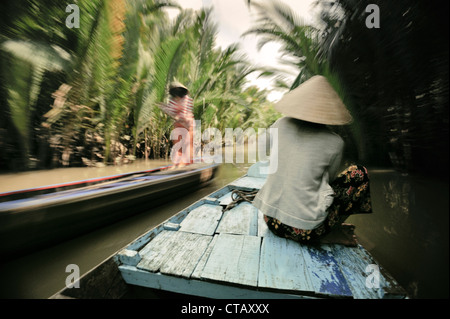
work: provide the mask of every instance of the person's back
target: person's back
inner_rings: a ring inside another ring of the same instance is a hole
[[[274,217],[292,226],[303,229],[313,229],[325,219],[327,214],[326,210],[333,200],[333,190],[329,183],[336,176],[341,160],[344,143],[341,137],[331,131],[324,125],[306,122],[288,117],[282,117],[272,127],[278,129],[278,171],[268,176],[268,180],[255,199],[254,205],[262,210],[269,216]]]
[[[369,177],[366,167],[359,165],[351,165],[335,176],[342,160],[343,140],[328,129],[326,125],[346,125],[352,122],[352,117],[336,92],[324,76],[314,76],[287,94],[275,105],[275,109],[286,116],[273,125],[278,128],[278,142],[273,144],[278,146],[278,151],[271,155],[271,160],[277,161],[277,171],[268,175],[267,180],[254,199],[253,204],[264,214],[264,220],[268,227],[275,235],[294,240],[301,243],[338,243],[355,247],[357,243],[353,225],[343,223],[351,214],[372,213],[369,186]]]

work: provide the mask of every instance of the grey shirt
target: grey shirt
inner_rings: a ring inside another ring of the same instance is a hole
[[[326,211],[333,201],[334,192],[329,183],[336,177],[342,158],[344,143],[341,137],[334,133],[325,126],[306,122],[287,117],[282,117],[272,127],[278,129],[278,166],[276,172],[268,175],[267,180],[255,198],[253,204],[266,215],[278,219],[284,224],[304,230],[313,229],[319,226],[325,219],[327,215]]]

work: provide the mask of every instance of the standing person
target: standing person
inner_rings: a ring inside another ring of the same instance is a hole
[[[172,82],[169,87],[169,92],[170,96],[168,105],[159,105],[162,110],[172,118],[175,120],[174,127],[174,132],[177,139],[173,141],[176,148],[176,153],[172,155],[172,159],[178,168],[193,163],[193,132],[195,123],[193,113],[193,101],[191,97],[189,97],[189,90],[182,84],[178,82]],[[176,129],[184,129],[185,131],[175,130]],[[183,133],[180,135],[177,133]]]
[[[275,173],[268,175],[266,182],[254,199],[253,204],[263,212],[265,221],[272,232],[278,236],[291,239],[301,243],[337,243],[355,247],[357,243],[354,233],[355,226],[343,223],[347,217],[353,214],[372,212],[371,208],[368,171],[364,166],[353,165],[338,174],[343,154],[344,142],[340,136],[330,130],[326,125],[344,125],[352,122],[352,117],[339,97],[324,76],[314,76],[294,90],[285,95],[274,107],[285,116],[274,123],[273,127],[278,129],[278,168]]]

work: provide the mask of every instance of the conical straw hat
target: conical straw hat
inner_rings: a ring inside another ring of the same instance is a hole
[[[336,92],[325,77],[317,75],[311,78],[292,91],[286,94],[279,102],[275,104],[275,109],[286,116],[310,122],[329,125],[344,125],[352,122],[352,117],[340,98]]]
[[[184,93],[182,94],[189,94],[189,92],[188,88],[181,83],[176,81],[171,83],[170,82],[169,89],[170,94],[177,94],[175,93],[178,89],[179,92],[180,90]]]
[[[178,88],[182,88],[188,90],[186,86],[185,86],[181,83],[177,81],[173,81],[175,82],[171,82],[169,88],[169,89]]]

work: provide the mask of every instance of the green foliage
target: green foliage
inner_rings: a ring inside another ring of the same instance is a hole
[[[392,165],[400,170],[408,172],[433,172],[436,165],[448,171],[448,20],[446,14],[449,5],[443,2],[433,3],[425,1],[385,1],[341,0],[337,1],[319,0],[315,3],[320,9],[320,24],[314,27],[305,25],[282,1],[259,2],[248,1],[250,7],[255,8],[258,18],[247,34],[257,34],[260,38],[260,48],[272,40],[280,43],[284,59],[299,70],[298,76],[292,83],[286,82],[286,78],[276,70],[266,69],[260,76],[274,77],[281,88],[294,88],[314,74],[325,75],[346,104],[355,119],[349,128],[337,128],[347,141],[347,159],[368,165],[387,166]],[[380,29],[370,29],[366,27],[366,8],[369,3],[378,5],[380,9]]]
[[[169,139],[172,122],[156,105],[166,102],[168,84],[175,79],[188,86],[194,99],[194,111],[196,119],[202,120],[203,129],[210,126],[219,128],[271,124],[264,121],[264,113],[256,110],[270,107],[263,95],[249,103],[244,89],[247,75],[255,71],[235,44],[223,50],[216,47],[217,26],[212,19],[212,9],[204,9],[197,12],[181,9],[177,3],[164,0],[80,0],[76,2],[80,9],[80,28],[65,27],[66,3],[52,0],[19,0],[3,5],[8,13],[0,23],[1,79],[12,79],[2,82],[0,89],[0,104],[7,107],[1,109],[0,135],[9,137],[1,143],[11,143],[11,136],[18,133],[20,138],[12,145],[6,144],[6,148],[22,155],[25,168],[32,166],[27,161],[33,156],[41,167],[68,165],[93,165],[100,161],[111,163],[128,155],[158,157],[167,157],[171,146]],[[170,22],[163,8],[177,8],[181,11],[174,21]],[[5,153],[0,153],[0,162],[8,162]],[[258,122],[249,119],[255,114],[259,114]]]
[[[352,110],[360,127],[361,142],[358,146],[362,160],[375,165],[391,165],[400,170],[406,172],[422,172],[442,174],[433,168],[438,167],[448,171],[448,15],[448,2],[408,1],[376,1],[372,2],[380,7],[380,29],[370,29],[365,26],[367,1],[357,0],[340,0],[331,5],[329,1],[319,1],[322,5],[323,33],[319,54],[322,59],[327,59],[333,73],[337,75],[342,88],[352,105]]]
[[[319,58],[318,53],[320,49],[319,40],[320,33],[318,29],[305,23],[303,19],[296,14],[289,6],[278,0],[267,2],[251,2],[250,5],[256,12],[256,18],[255,25],[243,35],[255,34],[259,36],[258,46],[261,48],[270,42],[276,42],[282,45],[280,50],[283,54],[283,58],[280,62],[296,67],[299,72],[297,77],[291,85],[291,90],[314,75],[328,73],[328,68],[327,61]],[[265,70],[264,76],[273,75],[273,70]]]

